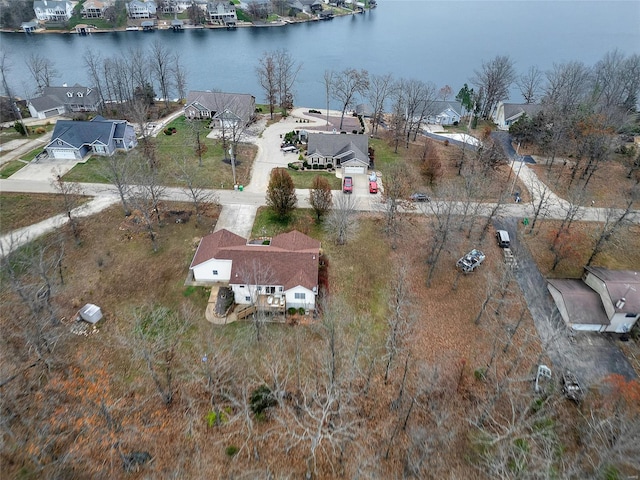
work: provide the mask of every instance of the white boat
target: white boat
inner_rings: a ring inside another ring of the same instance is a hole
[[[139,27],[137,26],[127,26],[126,29],[126,31],[138,31],[139,29]]]

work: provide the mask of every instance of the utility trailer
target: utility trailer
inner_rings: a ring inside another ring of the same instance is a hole
[[[486,257],[484,253],[477,249],[473,249],[468,253],[457,261],[456,266],[460,269],[465,273],[469,273],[473,271],[484,261]]]

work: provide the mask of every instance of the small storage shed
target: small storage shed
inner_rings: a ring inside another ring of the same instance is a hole
[[[102,319],[103,315],[99,306],[89,303],[80,309],[79,314],[80,318],[85,321],[94,324],[98,322],[98,321]]]

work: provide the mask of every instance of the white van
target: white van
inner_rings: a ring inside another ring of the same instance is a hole
[[[496,232],[496,236],[498,243],[498,245],[502,248],[510,248],[510,238],[508,232],[504,230],[497,230]]]
[[[281,149],[284,153],[288,153],[290,152],[294,153],[298,153],[298,149],[294,146],[285,146],[287,147],[282,147]]]

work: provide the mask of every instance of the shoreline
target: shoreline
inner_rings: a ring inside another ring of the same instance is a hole
[[[40,35],[58,34],[59,35],[77,35],[84,36],[103,33],[130,32],[143,32],[147,33],[155,31],[173,30],[171,23],[171,19],[156,20],[154,22],[162,22],[162,24],[158,23],[153,29],[145,31],[141,26],[135,25],[130,25],[126,27],[118,27],[107,29],[93,28],[88,32],[78,32],[74,27],[67,30],[58,29],[50,30],[43,28],[30,32],[26,32],[21,29],[12,29],[0,28],[0,33],[7,34]],[[294,20],[280,19],[282,20],[266,23],[259,23],[239,21],[234,27],[228,27],[224,25],[184,25],[176,33],[187,30],[234,30],[238,28],[273,28],[305,23],[331,21],[317,16],[303,20]],[[363,14],[374,9],[369,8],[364,11],[351,11],[338,13],[334,13],[332,18]],[[127,29],[133,26],[138,26],[137,30]],[[90,23],[76,25],[87,25],[91,26]]]

